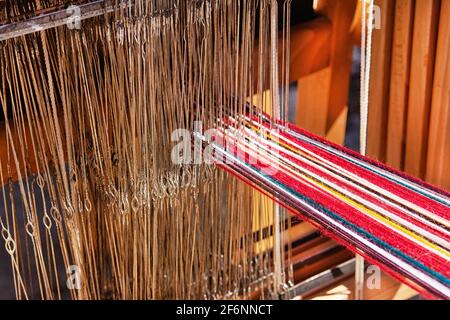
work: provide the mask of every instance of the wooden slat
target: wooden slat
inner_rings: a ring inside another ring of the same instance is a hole
[[[393,279],[384,273],[381,273],[380,288],[374,288],[370,289],[365,285],[364,296],[366,300],[408,300],[418,295],[417,292],[403,284]],[[353,278],[349,278],[345,280],[305,297],[306,300],[353,300],[355,295],[354,284]]]
[[[393,41],[390,86],[389,111],[387,133],[386,162],[390,165],[398,169],[402,169],[404,156],[404,145],[409,83],[412,36],[414,16],[414,0],[399,0],[395,2],[395,19]]]
[[[410,174],[422,178],[424,173],[427,143],[431,105],[433,76],[434,70],[436,38],[439,15],[440,0],[416,0],[413,40],[410,81],[411,89],[409,93],[405,156],[405,170]]]
[[[319,238],[312,243],[312,247],[308,249],[299,248],[293,252],[292,262],[294,265],[304,263],[309,260],[317,256],[323,255],[328,252],[339,247],[339,245],[332,240],[324,238]]]
[[[395,2],[391,0],[375,0],[375,4],[380,7],[381,13],[381,29],[374,30],[373,36],[372,67],[369,102],[369,113],[367,151],[368,156],[381,160],[385,159],[386,141],[387,115],[388,113],[390,73],[392,41],[392,33],[394,21],[394,16]]]
[[[294,270],[294,279],[295,283],[301,282],[328,269],[333,268],[346,261],[352,258],[353,254],[350,252],[341,248],[338,250],[328,252],[322,257],[324,247],[329,245],[329,249],[339,247],[330,240],[323,238],[320,246],[311,247],[307,250],[300,250],[300,253],[294,254],[292,259],[300,263],[302,266]],[[251,300],[260,299],[261,295],[261,291],[258,289],[253,292],[251,296]],[[308,263],[308,259],[314,260]]]
[[[450,0],[444,0],[441,6],[440,22],[437,49],[432,101],[430,127],[428,154],[427,161],[427,170],[426,177],[429,182],[450,190],[450,47],[449,43],[450,39]]]
[[[319,273],[334,267],[346,261],[347,261],[353,257],[352,253],[346,250],[342,249],[324,257],[324,258],[310,264],[304,265],[294,271],[294,275],[295,283],[301,282]]]

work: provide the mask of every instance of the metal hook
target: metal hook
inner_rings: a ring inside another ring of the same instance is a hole
[[[143,43],[141,45],[142,59],[145,64],[146,58],[146,54],[147,54],[146,50],[146,46],[145,46],[147,42],[146,38]]]
[[[119,45],[123,46],[125,39],[125,30],[123,21],[117,21],[116,26],[118,38],[118,41]]]
[[[25,227],[26,233],[32,238],[34,237],[35,229],[35,228],[31,221],[28,221]]]
[[[37,185],[42,189],[43,189],[45,185],[45,181],[40,173],[39,173],[36,179]]]
[[[73,207],[69,204],[68,207],[65,203],[64,206],[64,211],[68,220],[72,220],[73,216],[74,218],[75,211]]]
[[[2,227],[1,233],[2,237],[5,241],[10,237],[10,233],[9,230],[4,227]]]
[[[5,246],[6,250],[11,256],[15,253],[16,249],[16,244],[14,240],[10,237],[9,238],[5,240]]]
[[[121,213],[124,215],[129,211],[129,203],[128,199],[125,195],[122,195],[121,199],[122,197],[120,208]]]
[[[62,218],[60,213],[56,206],[53,203],[52,206],[50,210],[50,214],[54,220],[58,223],[60,223],[62,220]]]
[[[50,218],[46,212],[43,217],[43,223],[45,227],[49,230],[50,230],[52,226],[52,222]]]
[[[131,207],[135,214],[139,209],[140,207],[140,203],[138,198],[137,195],[135,195],[132,200],[131,205]]]
[[[91,212],[92,208],[92,204],[88,196],[86,194],[84,204],[85,211],[88,213]]]

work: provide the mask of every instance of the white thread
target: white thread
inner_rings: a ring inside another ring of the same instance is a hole
[[[371,65],[372,28],[373,30],[373,0],[369,0],[369,5],[368,22],[367,24],[366,0],[362,0],[362,15],[361,44],[361,64],[360,113],[360,153],[365,156],[367,152],[367,133],[368,125],[369,103],[370,77]],[[364,282],[364,259],[358,255],[356,256],[355,275],[355,300],[363,300]],[[367,30],[367,37],[366,34],[366,28]]]
[[[360,152],[362,155],[366,155],[367,149],[367,134],[368,126],[369,104],[370,79],[371,69],[371,52],[372,44],[373,22],[373,14],[374,0],[369,0],[368,24],[367,21],[367,15],[365,3],[365,0],[363,0],[362,11],[361,49],[361,79],[360,102]]]

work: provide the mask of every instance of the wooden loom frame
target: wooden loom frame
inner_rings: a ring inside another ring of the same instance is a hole
[[[297,103],[297,123],[309,130],[325,136],[331,140],[342,144],[345,131],[347,109],[346,105],[349,85],[351,62],[351,50],[358,33],[356,10],[357,6],[357,0],[319,0],[317,10],[321,15],[313,20],[293,28],[291,38],[291,51],[290,78],[291,82],[298,81],[300,93]],[[13,26],[0,27],[0,41],[5,34],[17,36],[36,31],[25,23]],[[67,19],[67,16],[60,12],[59,22],[49,18],[49,13],[35,17],[45,29],[63,25],[62,19]],[[105,2],[101,0],[82,9],[82,15],[85,19],[104,13],[105,9],[100,9],[99,4]],[[6,137],[4,124],[0,124],[0,162],[6,158]],[[326,243],[325,248],[333,248],[338,246],[334,243]],[[325,249],[323,247],[310,254],[316,254]],[[296,236],[305,236],[304,232],[299,232]],[[36,168],[32,166],[31,171],[35,172]],[[318,101],[317,97],[324,97]],[[303,90],[308,93],[303,95]]]

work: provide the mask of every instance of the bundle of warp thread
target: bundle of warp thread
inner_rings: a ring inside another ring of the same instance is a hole
[[[266,89],[278,90],[270,79],[274,72],[273,48],[279,44],[269,27],[277,24],[277,2],[265,0],[224,1],[146,0],[122,1],[111,0],[104,3],[117,6],[117,10],[82,22],[80,30],[61,27],[20,36],[0,43],[0,104],[4,118],[4,152],[0,165],[1,231],[12,270],[12,281],[17,299],[38,298],[47,299],[72,298],[76,299],[247,298],[256,290],[261,298],[270,297],[278,291],[280,283],[274,280],[274,239],[261,233],[274,221],[273,203],[230,175],[207,164],[175,163],[171,160],[172,132],[180,128],[193,130],[194,123],[201,122],[205,128],[214,126],[223,116],[220,106],[225,106],[228,114],[243,114],[245,97],[257,96],[263,111],[266,105],[262,91]],[[7,2],[2,11],[8,21],[58,4],[62,1],[25,0]],[[290,249],[283,246],[281,256],[283,267],[282,284],[293,283],[289,267]],[[79,282],[76,290],[68,290],[66,284],[68,270],[76,270]],[[286,16],[290,1],[283,1]],[[289,227],[290,216],[282,228]]]
[[[254,110],[241,117],[246,123],[245,128],[235,129],[235,117],[228,118],[209,141],[214,152],[213,157],[224,168],[288,208],[294,213],[311,222],[324,232],[354,252],[363,256],[403,282],[422,293],[425,297],[450,299],[450,194],[421,181],[302,130],[288,123],[271,120],[269,116]]]

